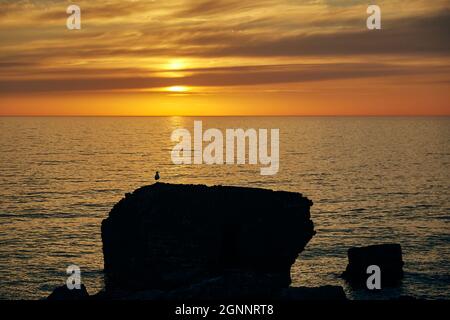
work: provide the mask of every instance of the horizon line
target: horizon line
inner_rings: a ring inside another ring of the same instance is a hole
[[[415,115],[407,114],[366,114],[368,115],[360,114],[338,114],[298,115],[295,114],[289,115],[238,115],[240,114],[234,115],[110,115],[106,114],[104,115],[100,114],[96,115],[78,115],[74,114],[64,115],[53,115],[49,114],[35,115],[31,114],[29,115],[23,114],[13,115],[1,115],[0,113],[0,118],[17,117],[37,117],[35,118],[44,117],[84,117],[88,118],[101,117],[115,117],[119,118],[122,117],[132,117],[136,118],[143,117],[450,117],[450,114],[419,114]]]

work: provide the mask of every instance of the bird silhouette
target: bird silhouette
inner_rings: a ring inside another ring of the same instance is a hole
[[[154,177],[156,181],[160,179],[159,172],[160,171],[156,171],[155,177]]]

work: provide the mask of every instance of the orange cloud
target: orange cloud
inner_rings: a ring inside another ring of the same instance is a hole
[[[60,0],[22,1],[1,1],[0,54],[0,114],[27,114],[60,114],[108,113],[102,99],[113,101],[114,94],[122,98],[127,94],[127,108],[115,108],[121,112],[145,114],[185,113],[216,114],[217,110],[228,114],[233,110],[246,114],[314,114],[347,114],[351,113],[422,114],[425,109],[431,114],[449,114],[448,84],[450,80],[450,47],[448,37],[450,10],[448,1],[411,0],[399,10],[401,0],[377,1],[382,8],[383,28],[379,31],[368,31],[365,27],[366,1],[348,1],[226,0],[193,2],[184,0],[152,1],[111,0],[105,1],[78,1],[82,11],[82,30],[70,31],[65,28],[66,8],[70,1]],[[58,104],[59,108],[39,108],[35,105],[38,100],[43,104]],[[187,88],[180,97],[166,88]],[[371,102],[363,102],[366,96],[388,107],[382,108]],[[85,108],[86,96],[97,103]],[[144,101],[152,101],[152,108],[142,108]],[[70,92],[70,102],[60,96]],[[353,104],[357,101],[362,104],[359,108]]]

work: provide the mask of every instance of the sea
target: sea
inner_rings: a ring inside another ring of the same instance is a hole
[[[128,192],[153,183],[155,172],[159,171],[162,182],[172,183],[246,186],[298,192],[314,201],[311,214],[317,233],[291,268],[292,286],[341,285],[350,299],[390,299],[405,295],[428,299],[450,299],[450,117],[0,117],[0,299],[44,299],[55,287],[65,283],[67,267],[74,264],[80,267],[82,280],[91,295],[103,289],[103,259],[100,226],[112,207]],[[170,137],[174,130],[184,128],[192,132],[195,120],[202,121],[204,130],[215,127],[225,133],[225,129],[279,129],[279,170],[276,175],[260,175],[261,164],[187,165],[172,164],[171,152],[175,144]],[[350,247],[400,242],[403,252],[405,276],[400,286],[377,291],[353,290],[340,276],[347,263],[347,251]]]

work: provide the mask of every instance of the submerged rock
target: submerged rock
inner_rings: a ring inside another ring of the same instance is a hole
[[[204,280],[200,282],[184,287],[175,289],[168,292],[164,295],[163,299],[168,300],[210,300],[241,299],[251,298],[253,299],[278,298],[281,291],[279,285],[279,276],[268,273],[259,273],[248,271],[229,271],[223,275],[213,278]]]
[[[86,288],[82,283],[80,289],[71,289],[73,290],[68,289],[66,285],[61,286],[54,289],[52,293],[47,297],[47,300],[85,300],[89,298],[89,295]]]
[[[106,291],[119,289],[136,290],[161,290],[174,297],[204,297],[212,292],[219,292],[226,297],[232,297],[238,293],[245,296],[267,296],[278,290],[288,287],[291,282],[289,269],[315,233],[313,223],[310,219],[310,208],[313,202],[298,193],[239,187],[192,185],[180,185],[158,183],[138,189],[113,206],[108,218],[102,222],[102,234]]]
[[[404,263],[402,259],[402,250],[400,244],[383,244],[379,245],[373,245],[365,247],[353,247],[348,250],[348,259],[349,261],[345,271],[343,272],[342,277],[348,281],[353,286],[358,287],[362,287],[366,285],[367,278],[370,276],[367,272],[367,267],[371,265],[377,265],[381,271],[381,282],[382,286],[394,286],[398,284],[403,277],[403,267]]]
[[[314,287],[292,287],[284,290],[281,298],[284,300],[292,300],[301,301],[306,300],[311,301],[320,301],[341,300],[339,301],[347,300],[344,290],[341,286],[336,286],[326,285],[328,286]]]

